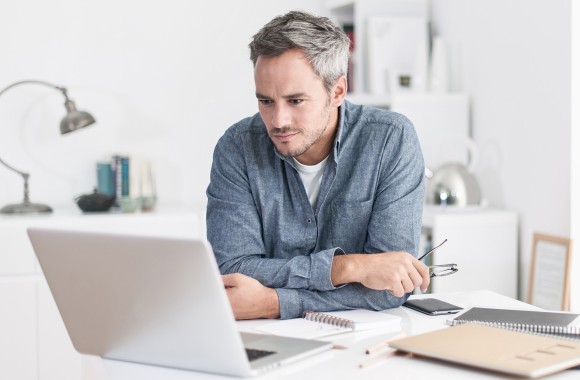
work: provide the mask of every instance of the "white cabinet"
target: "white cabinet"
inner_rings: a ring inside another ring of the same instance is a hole
[[[37,337],[36,320],[36,282],[32,279],[0,278],[0,379],[33,380],[37,379],[37,360],[36,341]]]
[[[516,213],[505,210],[478,208],[461,208],[430,206],[426,206],[424,211],[423,228],[425,241],[434,245],[448,238],[448,242],[431,255],[432,264],[441,264],[454,263],[458,265],[459,271],[452,275],[432,279],[432,293],[478,290],[484,289],[497,292],[512,298],[517,298],[518,272],[518,219]]]
[[[83,357],[74,350],[51,293],[43,277],[26,233],[26,227],[33,226],[60,227],[103,231],[107,230],[156,235],[187,237],[198,237],[206,235],[203,220],[195,210],[171,210],[146,214],[105,214],[83,215],[78,212],[57,213],[53,215],[15,216],[0,215],[0,379],[37,380],[69,380],[90,379],[90,372],[85,368]]]
[[[41,279],[38,284],[38,301],[37,305],[38,309],[38,320],[36,321],[38,328],[38,380],[76,380],[81,378],[82,370],[82,362],[81,355],[75,351],[69,338],[51,293],[44,279]]]
[[[23,223],[18,219],[11,219],[0,228],[0,378],[7,379],[36,380],[38,371],[37,360],[37,327],[36,323],[37,311],[37,289],[38,279],[34,257],[28,249],[22,249],[28,242],[22,231]]]

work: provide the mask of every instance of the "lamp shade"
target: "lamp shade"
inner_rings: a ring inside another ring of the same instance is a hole
[[[66,99],[65,106],[67,110],[67,114],[62,118],[60,125],[60,130],[61,134],[65,134],[85,127],[95,123],[95,120],[93,116],[87,112],[83,111],[78,111],[75,104],[71,99]]]

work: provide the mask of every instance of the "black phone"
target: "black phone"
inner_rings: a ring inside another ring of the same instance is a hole
[[[464,309],[460,307],[434,298],[427,298],[423,299],[418,299],[408,300],[402,305],[404,306],[428,315],[438,315],[458,313],[460,311]]]

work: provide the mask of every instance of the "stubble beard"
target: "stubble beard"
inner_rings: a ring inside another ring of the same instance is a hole
[[[306,141],[300,146],[292,150],[285,153],[276,145],[276,149],[280,155],[287,158],[292,157],[297,157],[303,154],[309,150],[313,145],[320,141],[320,140],[328,128],[330,121],[331,117],[330,106],[330,101],[324,109],[326,115],[323,127],[319,130],[315,130],[316,135],[306,135]],[[272,130],[273,133],[290,133],[295,132],[300,134],[304,134],[303,130],[298,129],[294,129],[291,127],[284,127]],[[281,142],[282,147],[288,143]]]

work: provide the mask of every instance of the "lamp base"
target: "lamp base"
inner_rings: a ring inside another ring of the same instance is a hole
[[[0,211],[0,213],[5,214],[19,214],[40,213],[50,213],[53,211],[51,207],[47,205],[28,202],[22,202],[22,203],[7,205],[3,207]]]

